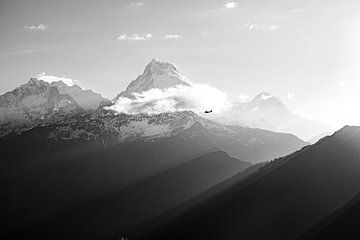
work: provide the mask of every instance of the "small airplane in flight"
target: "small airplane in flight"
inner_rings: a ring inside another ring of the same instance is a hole
[[[208,111],[203,112],[205,113],[212,113],[212,110]]]

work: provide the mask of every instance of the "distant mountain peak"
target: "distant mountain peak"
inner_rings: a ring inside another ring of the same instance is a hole
[[[70,86],[63,82],[64,81],[59,80],[51,83],[51,86],[53,86],[57,88],[61,94],[67,94],[71,96],[84,110],[95,110],[100,107],[105,106],[110,104],[110,100],[107,99],[101,96],[101,95],[90,90],[85,90],[80,87],[80,86],[75,84]]]
[[[250,104],[252,108],[258,108],[265,109],[272,108],[276,108],[279,110],[289,112],[289,111],[286,106],[281,100],[281,99],[277,97],[277,96],[267,92],[261,92],[261,93],[257,95],[251,100],[249,104]]]
[[[318,136],[322,137],[324,133],[331,132],[331,128],[324,124],[313,120],[309,120],[291,112],[278,96],[267,92],[261,92],[248,102],[239,102],[233,105],[233,109],[222,116],[227,116],[228,119],[236,121],[251,127],[265,129],[269,130],[295,134],[296,135],[303,139],[314,141],[318,141]]]
[[[74,101],[72,97],[67,94],[61,94],[57,88],[44,81],[32,77],[28,82],[15,89],[0,96],[0,125],[5,124],[9,126],[5,131],[12,131],[12,128],[16,129],[18,127],[27,127],[36,124],[37,120],[41,119],[45,116],[51,116],[58,113],[72,113],[82,111],[78,104]],[[1,130],[0,135],[2,135]]]
[[[142,74],[138,76],[136,80],[132,81],[128,86],[125,91],[119,94],[115,99],[116,100],[121,97],[134,98],[133,93],[140,93],[155,88],[163,90],[180,85],[187,86],[191,85],[188,79],[180,73],[174,65],[168,62],[163,62],[157,59],[153,59],[145,68]]]
[[[95,110],[103,106],[110,105],[110,101],[99,94],[95,93],[90,90],[83,90],[80,86],[76,85],[69,86],[61,80],[50,83],[38,78],[32,78],[28,81],[15,89],[0,96],[0,136],[8,132],[19,129],[36,125],[38,120],[53,116],[55,114],[70,114],[86,110]],[[2,125],[7,126],[5,130],[1,127]]]

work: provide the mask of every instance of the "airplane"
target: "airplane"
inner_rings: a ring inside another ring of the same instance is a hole
[[[206,111],[203,113],[211,113],[213,111],[211,110],[210,111]]]

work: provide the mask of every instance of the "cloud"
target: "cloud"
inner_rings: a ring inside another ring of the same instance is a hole
[[[279,29],[279,26],[275,24],[262,24],[250,23],[251,22],[241,25],[242,28],[246,28],[250,30],[258,30],[273,31]]]
[[[140,7],[144,5],[144,3],[142,2],[133,2],[135,3],[131,3],[130,6],[131,7]]]
[[[167,34],[165,37],[165,39],[176,39],[183,38],[183,36],[182,35],[172,34]]]
[[[340,87],[344,87],[345,86],[345,82],[342,80],[341,79],[338,83],[338,84]]]
[[[295,97],[296,95],[296,94],[292,92],[288,92],[287,95],[287,97],[289,100]]]
[[[132,41],[144,41],[148,39],[153,37],[154,36],[150,33],[149,33],[145,35],[141,35],[136,33],[131,35],[124,34],[120,35],[117,39],[117,40]]]
[[[75,81],[73,79],[65,77],[60,77],[47,75],[44,72],[37,75],[37,79],[42,80],[49,83],[60,81],[64,82],[66,85],[71,86],[75,84]]]
[[[225,5],[225,9],[232,9],[237,7],[238,3],[236,2],[227,2]]]
[[[227,109],[230,105],[227,94],[215,88],[205,84],[194,84],[190,86],[181,86],[181,85],[163,90],[154,88],[144,92],[134,94],[135,99],[123,98],[119,98],[114,104],[114,105],[107,108],[119,112],[130,114],[136,114],[141,113],[154,114],[164,112],[171,112],[189,110],[200,113],[205,112],[203,111],[212,109],[215,113],[219,113]]]
[[[25,29],[29,31],[44,31],[48,29],[48,25],[42,24],[41,24],[37,26],[34,25],[30,26],[26,25],[28,26],[24,26]]]

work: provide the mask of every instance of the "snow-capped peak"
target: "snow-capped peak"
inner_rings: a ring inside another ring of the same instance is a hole
[[[153,59],[145,68],[144,72],[135,80],[130,83],[125,91],[118,95],[115,100],[119,99],[120,97],[124,97],[133,98],[133,93],[141,93],[149,90],[155,88],[163,90],[180,85],[186,86],[190,86],[191,84],[187,78],[181,74],[173,64],[167,62],[163,62],[155,59]]]
[[[43,73],[38,74],[37,77],[38,80],[42,80],[49,83],[58,82],[60,81],[68,86],[72,86],[76,83],[75,82],[73,79],[65,77],[60,77],[48,75],[47,74],[43,72]]]

